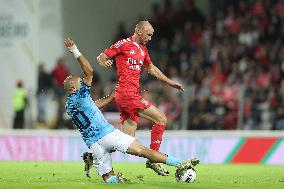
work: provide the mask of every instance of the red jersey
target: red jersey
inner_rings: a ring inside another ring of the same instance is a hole
[[[116,89],[117,92],[124,93],[139,93],[139,85],[140,77],[143,65],[148,65],[152,63],[146,46],[137,43],[132,40],[132,37],[121,40],[117,42],[109,48],[103,52],[110,58],[115,57],[116,64],[118,77],[118,83]]]

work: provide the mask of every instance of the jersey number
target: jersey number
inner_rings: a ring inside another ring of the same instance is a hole
[[[91,123],[89,119],[83,111],[78,111],[73,115],[74,123],[80,130],[84,129],[84,130],[88,128],[89,127]]]

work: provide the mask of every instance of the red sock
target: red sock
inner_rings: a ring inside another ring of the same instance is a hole
[[[162,140],[163,132],[164,134],[165,127],[164,125],[154,124],[151,131],[151,140],[150,149],[157,151],[159,150]]]

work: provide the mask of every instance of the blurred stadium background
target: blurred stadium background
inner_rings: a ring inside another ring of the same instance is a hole
[[[278,0],[222,0],[218,1],[208,0],[116,0],[0,0],[0,64],[1,68],[0,117],[0,160],[59,161],[79,161],[83,151],[87,150],[74,126],[66,115],[63,107],[65,96],[62,90],[62,82],[67,74],[81,74],[80,69],[73,58],[63,46],[64,37],[70,37],[75,40],[80,49],[93,64],[95,72],[93,95],[95,99],[110,93],[114,88],[116,81],[115,69],[107,70],[100,68],[96,62],[96,55],[117,40],[131,35],[136,22],[142,19],[147,19],[154,25],[155,33],[148,47],[153,63],[171,78],[182,82],[186,88],[184,93],[177,92],[143,73],[141,80],[142,90],[148,90],[142,94],[165,113],[168,119],[167,131],[162,146],[162,151],[184,158],[196,156],[204,163],[254,163],[284,165],[284,139],[284,0]],[[140,119],[137,137],[147,146],[150,140],[150,123]],[[113,102],[102,110],[109,121],[119,128],[119,115]],[[131,162],[145,160],[114,153],[113,160]],[[26,94],[26,101],[21,101],[24,96]],[[18,115],[15,120],[16,111]]]

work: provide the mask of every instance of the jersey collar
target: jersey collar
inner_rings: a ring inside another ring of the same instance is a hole
[[[129,38],[136,47],[140,50],[142,50],[141,46],[137,43],[133,41],[133,36],[130,36]]]

